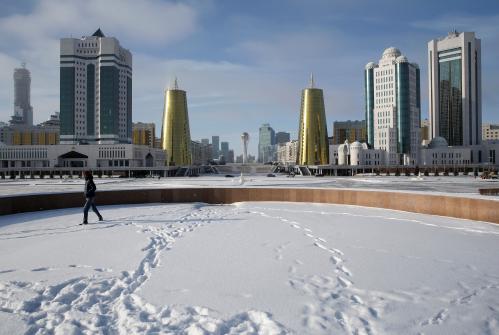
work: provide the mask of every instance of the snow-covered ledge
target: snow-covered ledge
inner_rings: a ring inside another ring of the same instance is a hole
[[[431,195],[427,193],[391,192],[368,190],[296,188],[166,188],[164,189],[139,189],[131,190],[99,191],[97,199],[97,204],[101,205],[151,203],[177,203],[200,202],[212,204],[227,204],[246,201],[269,201],[326,203],[365,206],[419,213],[453,217],[457,218],[499,223],[499,201],[480,198],[463,197],[443,195]],[[64,193],[18,195],[0,197],[0,215],[63,208],[78,207],[83,205],[83,196],[81,192],[68,192]]]

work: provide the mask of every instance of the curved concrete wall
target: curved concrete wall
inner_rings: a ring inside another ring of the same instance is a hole
[[[126,204],[139,203],[162,203],[203,202],[213,204],[226,204],[245,201],[266,201],[307,202],[341,204],[365,206],[452,217],[466,219],[499,223],[499,201],[436,195],[362,190],[328,189],[282,188],[171,188],[163,189],[126,190],[112,191],[99,191],[96,200],[98,205]],[[24,195],[5,197],[0,197],[0,215],[43,210],[84,206],[84,201],[82,192]]]

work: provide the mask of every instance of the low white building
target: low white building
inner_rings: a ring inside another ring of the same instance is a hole
[[[379,149],[369,149],[366,143],[361,143],[357,141],[350,144],[347,139],[344,144],[338,145],[330,145],[330,165],[352,165],[377,166],[385,163],[386,155],[386,151]]]
[[[449,146],[444,138],[440,137],[436,137],[430,141],[425,141],[419,150],[419,160],[413,164],[405,164],[407,165],[424,167],[441,166],[483,165],[494,166],[499,166],[499,141],[484,141],[481,145],[465,146]],[[330,165],[361,166],[385,166],[386,156],[390,153],[381,149],[369,149],[366,143],[361,143],[357,141],[350,143],[346,140],[345,143],[340,145],[330,145]]]
[[[447,141],[442,137],[434,137],[428,144],[421,147],[420,152],[420,157],[419,166],[445,166],[477,164],[488,165],[499,165],[499,145],[499,141],[483,141],[482,144],[467,146],[448,146]]]
[[[87,168],[91,169],[106,168],[164,167],[167,160],[167,153],[163,150],[143,145],[123,144],[101,145],[81,145],[62,144],[58,145],[28,145],[0,146],[0,168],[56,168],[60,167],[77,168]]]

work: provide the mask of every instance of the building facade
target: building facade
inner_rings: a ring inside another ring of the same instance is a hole
[[[222,141],[221,144],[221,155],[223,155],[225,162],[228,162],[229,150],[229,142],[226,142]]]
[[[75,168],[87,168],[92,169],[96,168],[159,167],[164,167],[167,159],[166,152],[160,149],[157,149],[146,146],[139,146],[131,144],[99,145],[41,145],[31,146],[27,145],[19,146],[15,145],[11,146],[0,146],[0,168],[56,168],[60,167]]]
[[[288,132],[284,132],[280,131],[282,132],[277,132],[275,136],[275,144],[280,144],[290,142],[290,133]]]
[[[132,144],[141,145],[146,145],[151,147],[155,147],[155,123],[146,123],[138,122],[132,124]]]
[[[208,164],[211,159],[212,161],[212,156],[211,145],[207,144],[202,141],[191,141],[192,164],[195,165],[201,165]]]
[[[311,76],[310,87],[302,91],[299,127],[299,133],[297,159],[297,164],[302,165],[324,165],[329,164],[329,151],[327,127],[323,94],[323,89],[315,88],[313,76]]]
[[[335,121],[333,124],[333,139],[332,144],[343,144],[347,140],[351,143],[356,141],[363,142],[367,142],[367,126],[365,120],[357,121],[349,121]]]
[[[431,138],[438,137],[444,137],[450,146],[463,146],[480,144],[482,139],[481,130],[482,119],[481,106],[481,41],[475,37],[474,32],[465,32],[459,33],[455,31],[443,38],[433,40],[428,43],[429,105],[429,110],[431,129]]]
[[[218,159],[220,154],[220,140],[219,136],[212,136],[212,158],[214,159]]]
[[[420,143],[420,73],[418,65],[410,62],[397,48],[391,47],[384,51],[378,64],[371,62],[366,65],[365,83],[366,91],[366,123],[369,145],[371,140],[374,149],[382,149],[387,152],[385,165],[414,165],[418,160],[418,151]]]
[[[430,139],[430,121],[427,119],[423,119],[425,120],[421,120],[420,135],[421,133],[420,137],[421,141],[429,141]]]
[[[482,140],[499,140],[499,124],[495,124],[486,123],[482,124]]]
[[[235,161],[235,157],[233,156],[235,156],[233,148],[232,150],[231,148],[228,152],[228,157],[226,161],[228,162],[226,163],[234,163]]]
[[[14,114],[10,122],[12,126],[16,126],[16,125],[29,127],[33,125],[33,109],[30,102],[31,77],[30,72],[23,63],[21,68],[16,68],[13,75],[14,83]]]
[[[285,143],[281,143],[277,144],[277,159],[280,164],[289,165],[295,165],[297,160],[298,142],[299,141],[293,140],[295,141],[290,141]]]
[[[275,144],[275,132],[273,128],[268,123],[264,123],[259,129],[259,133],[258,156],[258,163],[264,163],[272,161],[276,158],[274,156],[275,150],[274,146]]]
[[[341,165],[358,166],[360,165],[370,167],[378,166],[384,164],[386,152],[384,150],[376,149],[370,149],[367,143],[361,143],[357,141],[350,143],[347,139],[343,144],[337,145],[330,145],[330,165]]]
[[[50,119],[34,126],[28,126],[20,124],[8,125],[0,126],[0,143],[7,145],[54,145],[59,144],[60,138],[59,114],[57,112],[50,116]]]
[[[80,39],[72,38],[63,38],[60,42],[60,108],[61,130],[61,143],[74,144],[94,143],[99,144],[132,143],[132,55],[129,50],[122,48],[118,40],[113,37],[106,37],[99,28],[92,36],[85,36]]]

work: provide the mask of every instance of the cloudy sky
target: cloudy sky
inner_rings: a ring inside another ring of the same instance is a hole
[[[164,90],[177,75],[181,88],[187,90],[192,138],[197,139],[220,135],[222,141],[228,141],[237,153],[241,151],[239,136],[244,131],[251,133],[250,150],[255,154],[259,125],[268,122],[277,131],[289,131],[295,138],[297,133],[301,89],[307,85],[310,72],[314,73],[317,86],[324,89],[329,133],[334,120],[363,119],[363,69],[366,62],[378,60],[386,47],[395,46],[413,62],[418,62],[422,71],[422,115],[427,116],[427,41],[444,36],[451,30],[474,31],[482,41],[483,101],[483,121],[499,122],[499,1],[495,0],[438,0],[401,1],[385,0],[254,0],[250,1],[212,0],[171,1],[151,0],[0,0],[0,121],[8,121],[13,111],[13,69],[25,61],[32,74],[32,101],[35,122],[42,122],[59,109],[59,38],[91,35],[99,26],[107,36],[117,37],[124,48],[130,49],[133,55],[133,120],[161,124]]]

